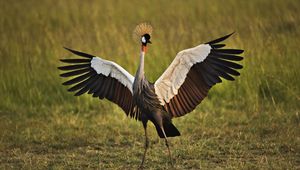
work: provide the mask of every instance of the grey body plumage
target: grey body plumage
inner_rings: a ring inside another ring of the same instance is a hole
[[[135,78],[133,85],[133,99],[135,103],[133,104],[136,105],[141,111],[141,116],[144,117],[148,117],[150,120],[153,116],[153,113],[157,112],[161,112],[164,108],[161,106],[155,91],[153,83],[151,83],[145,78],[144,71],[144,52],[141,52],[140,61],[140,63],[136,73]],[[142,118],[141,119],[142,121],[146,121]]]

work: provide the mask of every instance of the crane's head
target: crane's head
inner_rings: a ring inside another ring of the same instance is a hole
[[[150,24],[146,23],[142,23],[138,25],[137,25],[134,31],[134,37],[138,38],[142,45],[142,51],[146,52],[147,46],[148,42],[149,43],[151,44],[150,37],[151,39],[152,30],[152,26]]]
[[[141,42],[143,46],[147,46],[148,43],[152,44],[151,43],[150,38],[152,37],[147,33],[148,34],[144,34],[141,38]]]

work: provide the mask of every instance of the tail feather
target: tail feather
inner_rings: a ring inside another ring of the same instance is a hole
[[[167,137],[171,137],[180,136],[180,133],[176,127],[170,122],[166,123],[164,123],[163,126],[165,132]],[[161,128],[157,125],[155,125],[157,132],[160,138],[164,138],[164,136]]]

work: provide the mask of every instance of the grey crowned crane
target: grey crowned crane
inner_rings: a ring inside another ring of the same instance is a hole
[[[78,96],[87,93],[100,99],[107,99],[113,102],[123,109],[126,115],[142,122],[144,128],[145,138],[145,146],[141,166],[142,167],[145,159],[147,150],[149,143],[147,135],[147,122],[151,121],[154,125],[160,138],[164,138],[169,154],[171,165],[172,159],[168,143],[167,137],[181,136],[179,131],[172,123],[172,118],[183,116],[193,110],[207,96],[209,89],[217,83],[223,82],[221,78],[228,80],[234,80],[234,76],[238,76],[241,74],[237,70],[243,67],[235,62],[243,59],[239,54],[243,53],[243,50],[237,49],[224,49],[225,44],[221,43],[233,34],[230,34],[212,41],[179,52],[169,66],[156,82],[152,83],[147,80],[144,75],[144,59],[151,36],[152,28],[149,24],[143,23],[137,26],[135,30],[135,35],[137,35],[141,44],[141,48],[139,64],[137,71],[134,77],[123,68],[117,64],[111,61],[105,60],[99,57],[67,48],[65,49],[83,58],[69,59],[61,59],[61,61],[70,65],[58,67],[59,69],[67,72],[60,74],[61,77],[67,77],[78,76],[63,83],[63,85],[74,85],[67,91],[76,92],[74,96]]]

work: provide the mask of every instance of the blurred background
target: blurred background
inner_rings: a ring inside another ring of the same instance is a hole
[[[127,118],[120,108],[106,100],[100,101],[88,95],[74,97],[63,85],[57,67],[61,65],[58,59],[74,57],[63,46],[96,55],[105,59],[112,60],[119,64],[132,74],[137,70],[140,46],[132,37],[133,30],[137,24],[144,21],[151,23],[154,29],[152,41],[145,59],[145,73],[148,79],[154,82],[168,66],[179,51],[220,37],[234,31],[236,33],[226,41],[227,47],[245,49],[241,76],[234,82],[225,81],[213,87],[207,98],[191,113],[174,121],[183,136],[171,140],[177,169],[197,168],[283,168],[300,168],[299,144],[300,72],[300,53],[299,49],[300,39],[300,0],[262,0],[242,1],[234,0],[222,1],[195,0],[179,1],[123,1],[119,0],[107,1],[52,1],[48,0],[6,1],[0,0],[0,7],[0,129],[0,167],[5,168],[85,168],[114,168],[129,169],[138,165],[141,157],[143,145],[143,132],[141,124]],[[168,167],[164,144],[157,137],[153,127],[150,133],[154,145],[146,163],[148,167],[164,168]]]

